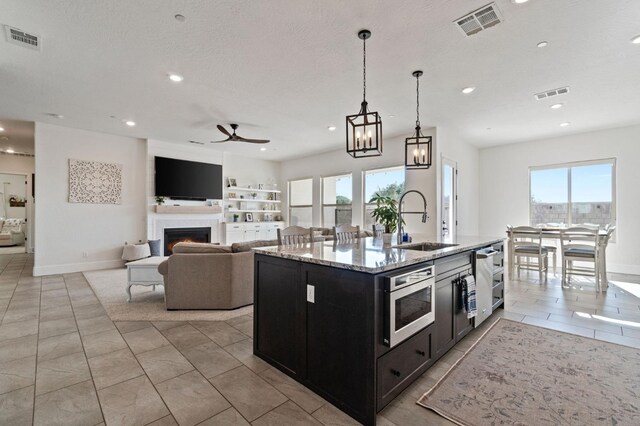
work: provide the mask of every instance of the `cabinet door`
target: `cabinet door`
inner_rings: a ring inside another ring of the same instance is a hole
[[[227,245],[234,244],[232,243],[242,242],[244,238],[244,231],[241,224],[236,225],[227,225],[226,228],[225,240]]]
[[[455,336],[456,342],[463,338],[468,333],[473,329],[473,320],[468,318],[467,313],[464,307],[464,303],[462,297],[462,286],[459,280],[454,280],[453,285],[453,289],[454,293],[453,297],[454,301],[454,316]]]
[[[374,308],[371,276],[341,269],[322,267],[302,266],[303,283],[313,286],[314,302],[307,302],[307,380],[344,404],[341,408],[348,412],[363,416],[368,412],[365,407],[374,401]],[[374,407],[369,407],[373,413]]]
[[[255,276],[254,291],[255,295],[254,316],[254,351],[286,371],[292,376],[299,380],[303,380],[306,374],[305,358],[306,351],[305,294],[306,290],[301,284],[300,269],[297,263],[278,259],[272,257],[256,254],[255,259]]]
[[[453,296],[453,279],[457,277],[455,276],[442,279],[435,284],[435,325],[433,333],[434,357],[437,359],[449,350],[455,343],[456,336],[453,319],[454,313],[453,309],[454,305]]]
[[[251,241],[255,241],[257,238],[257,231],[253,229],[249,229],[245,231],[244,232],[244,237],[243,241],[246,242]]]

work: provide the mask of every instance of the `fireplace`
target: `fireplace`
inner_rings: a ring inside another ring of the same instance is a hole
[[[210,238],[211,227],[198,227],[194,228],[164,228],[164,256],[170,256],[174,245],[180,242],[202,242],[207,243],[211,241]]]

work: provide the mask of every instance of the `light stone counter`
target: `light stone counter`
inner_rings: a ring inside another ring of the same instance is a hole
[[[381,238],[364,238],[354,243],[336,243],[332,241],[316,242],[290,246],[278,246],[254,248],[255,253],[304,262],[375,274],[443,257],[486,246],[505,239],[501,237],[471,236],[460,236],[454,241],[438,241],[434,238],[414,233],[412,243],[405,243],[401,245],[383,245]],[[415,250],[406,247],[416,247],[424,244],[450,244],[450,246],[427,251]]]

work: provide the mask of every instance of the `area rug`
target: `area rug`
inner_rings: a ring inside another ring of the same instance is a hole
[[[460,425],[640,425],[640,350],[570,334],[511,321],[500,319],[444,376],[433,388],[418,400],[419,404]]]
[[[164,301],[164,290],[162,286],[156,286],[155,292],[152,287],[136,286],[131,287],[132,302],[127,302],[126,288],[127,282],[127,269],[111,269],[98,271],[85,272],[84,275],[112,321],[224,321],[241,315],[253,315],[253,307],[249,306],[231,310],[190,310],[166,311]]]

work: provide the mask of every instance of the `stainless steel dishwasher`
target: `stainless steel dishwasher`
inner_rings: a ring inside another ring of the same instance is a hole
[[[475,250],[476,292],[477,315],[475,318],[475,327],[477,327],[488,317],[492,314],[493,292],[493,283],[494,265],[493,258],[498,252],[491,247]]]

